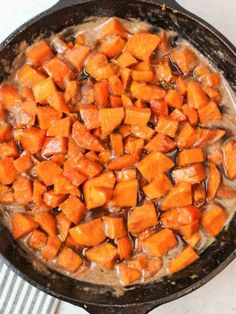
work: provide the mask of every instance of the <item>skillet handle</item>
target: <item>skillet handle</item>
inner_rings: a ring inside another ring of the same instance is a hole
[[[91,314],[146,314],[148,313],[156,307],[157,307],[155,304],[151,303],[152,304],[137,305],[132,305],[130,306],[128,305],[120,307],[107,306],[93,305],[87,305],[83,308]]]
[[[57,10],[62,9],[66,7],[72,6],[80,3],[92,1],[93,0],[60,0],[50,9]],[[176,0],[149,0],[146,2],[153,2],[159,4],[165,4],[169,7],[178,10],[183,10],[183,8],[178,4]],[[109,1],[117,1],[115,0],[106,0]]]

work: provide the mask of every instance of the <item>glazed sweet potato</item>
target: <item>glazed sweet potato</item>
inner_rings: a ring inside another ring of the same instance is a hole
[[[157,125],[155,129],[158,132],[162,134],[164,134],[173,138],[174,138],[178,127],[178,122],[171,118],[167,117],[160,117],[158,121]]]
[[[180,182],[174,186],[164,198],[161,204],[161,208],[163,211],[174,207],[178,207],[190,205],[192,204],[192,187],[190,183],[188,182]]]
[[[103,140],[105,138],[113,132],[121,123],[124,117],[124,109],[122,108],[103,108],[105,109],[100,109],[99,114],[99,120],[101,123],[102,136]]]
[[[57,233],[56,228],[56,221],[53,216],[49,213],[45,212],[36,212],[35,216],[35,220],[46,233],[51,236],[56,236]]]
[[[145,148],[148,152],[157,151],[161,152],[162,153],[167,153],[175,149],[176,145],[176,144],[171,138],[164,134],[160,134],[162,133],[156,135],[146,144]]]
[[[147,198],[154,199],[159,198],[163,196],[165,194],[171,189],[173,185],[169,178],[163,173],[162,174],[160,173],[159,175],[155,176],[153,180],[149,184],[144,186],[143,188],[143,192],[149,197]]]
[[[194,148],[190,149],[185,149],[181,151],[178,155],[178,162],[179,166],[183,166],[194,163],[199,163],[204,161],[205,160],[204,156],[204,152],[202,148]]]
[[[32,198],[32,184],[31,180],[26,177],[22,176],[20,178],[19,176],[13,184],[14,196],[14,197],[17,202],[18,203],[22,205],[27,205],[31,202]]]
[[[45,40],[43,40],[31,46],[27,49],[26,54],[28,58],[35,66],[39,66],[43,61],[52,57],[53,55],[53,54],[48,44]]]
[[[16,180],[17,176],[17,172],[14,166],[13,162],[13,158],[7,158],[0,160],[0,183],[4,185],[8,185],[12,183]]]
[[[118,239],[126,236],[127,232],[127,228],[126,227],[125,222],[122,216],[104,216],[103,219],[105,233],[108,238],[113,239]]]
[[[85,207],[78,197],[71,196],[64,202],[60,204],[60,207],[63,212],[67,218],[68,219],[75,224],[78,224],[80,221],[85,215]]]
[[[30,233],[38,227],[38,223],[27,215],[23,213],[16,213],[11,216],[12,234],[15,239],[19,239],[25,236]]]
[[[227,175],[230,179],[235,179],[236,177],[236,167],[235,158],[236,146],[236,142],[232,140],[229,141],[223,145],[222,149],[223,155],[223,162],[225,171]]]
[[[177,272],[185,268],[191,264],[199,258],[199,256],[191,247],[187,247],[180,253],[176,256],[174,260],[172,260],[168,268],[169,274],[172,274]]]
[[[188,105],[196,109],[199,109],[207,105],[208,103],[208,98],[206,94],[204,92],[201,86],[198,82],[194,81],[191,80],[188,84],[187,87],[187,93],[188,101]]]
[[[46,244],[47,240],[47,235],[43,232],[39,230],[34,230],[29,238],[28,242],[31,248],[38,250],[40,249]]]
[[[138,125],[142,126],[147,124],[149,120],[151,115],[151,110],[148,108],[144,108],[130,107],[125,109],[125,118],[124,123],[134,125]]]
[[[72,273],[76,272],[82,264],[83,262],[82,258],[75,252],[70,248],[64,247],[61,251],[57,259],[57,264],[62,267],[67,271],[68,271]]]
[[[202,163],[196,163],[190,166],[187,166],[176,169],[172,171],[172,176],[175,182],[175,183],[186,182],[193,184],[199,183],[205,179],[206,175],[204,167]]]
[[[57,120],[53,122],[52,123],[48,129],[47,132],[47,136],[54,136],[54,137],[58,136],[65,137],[69,137],[70,133],[70,118],[68,117],[66,118]]]
[[[171,58],[181,71],[183,74],[187,74],[191,71],[197,66],[199,62],[197,57],[193,51],[189,48],[187,46],[183,46],[176,49],[171,53]]]
[[[48,204],[49,208],[54,208],[58,207],[60,203],[61,203],[65,200],[66,196],[65,194],[59,194],[54,192],[56,191],[52,190],[49,190],[43,194],[43,201],[47,206]]]
[[[60,237],[63,243],[67,238],[69,233],[69,230],[71,226],[71,221],[68,219],[67,218],[63,212],[60,212],[56,217],[58,229],[60,236]]]
[[[150,84],[148,84],[136,81],[133,81],[131,84],[130,89],[132,96],[146,102],[150,102],[153,98],[157,99],[161,99],[164,98],[166,93],[164,89],[158,86]]]
[[[80,44],[76,44],[72,49],[68,49],[65,54],[65,58],[79,71],[81,71],[83,66],[83,64],[89,54],[90,50],[90,48],[84,45]]]
[[[132,255],[133,251],[133,247],[132,242],[128,236],[125,237],[117,239],[117,248],[120,259],[122,259],[129,260]]]
[[[212,204],[214,205],[209,205],[203,212],[201,223],[206,231],[213,237],[217,236],[217,235],[222,229],[228,216],[224,209],[218,205],[216,204]]]
[[[125,264],[123,263],[121,263],[117,265],[117,270],[118,276],[120,279],[121,284],[126,286],[134,282],[140,278],[141,276],[141,272],[138,270],[130,268]]]
[[[49,160],[47,161],[43,161],[39,163],[36,167],[36,170],[37,174],[41,180],[45,183],[46,186],[49,186],[54,184],[54,178],[58,175],[62,174],[62,169],[54,162]]]
[[[41,252],[42,257],[46,260],[50,260],[56,257],[61,246],[61,242],[57,236],[49,236],[46,244]]]
[[[212,200],[215,196],[217,192],[218,188],[220,184],[221,179],[221,175],[215,164],[211,162],[209,162],[208,180],[207,183],[207,196],[208,200]]]
[[[22,130],[22,136],[20,140],[21,142],[22,147],[26,150],[29,150],[31,154],[34,154],[38,152],[41,148],[45,139],[45,132],[46,131],[35,128],[30,128]]]
[[[109,243],[104,243],[98,246],[87,250],[86,253],[86,258],[90,261],[95,262],[96,264],[104,266],[106,268],[111,269],[113,268],[118,255],[117,252],[117,248],[111,244]]]
[[[136,206],[137,202],[138,185],[138,181],[136,180],[131,180],[127,181],[122,181],[117,183],[114,189],[113,195],[112,202],[115,206],[124,207],[131,207]],[[129,191],[129,193],[126,192]]]

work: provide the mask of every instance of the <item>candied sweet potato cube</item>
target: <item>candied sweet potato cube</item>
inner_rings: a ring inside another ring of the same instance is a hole
[[[165,97],[165,101],[167,102],[170,107],[181,109],[182,108],[183,100],[183,96],[176,90],[172,89],[168,91]]]
[[[22,136],[20,140],[22,146],[25,150],[29,150],[30,153],[33,154],[37,153],[41,148],[45,139],[45,131],[37,128],[29,128],[22,130]]]
[[[4,185],[8,185],[12,183],[16,180],[17,176],[17,172],[14,166],[13,162],[13,158],[7,158],[0,160],[0,183]]]
[[[138,185],[138,181],[136,180],[130,180],[128,181],[122,181],[117,183],[114,189],[112,203],[116,206],[122,207],[126,207],[130,206],[131,207],[136,206],[137,202]],[[126,192],[129,191],[129,193]]]
[[[222,116],[218,107],[216,103],[212,101],[210,101],[207,105],[202,108],[198,109],[200,123],[203,125],[210,124],[215,121],[218,121],[222,119]]]
[[[157,214],[155,207],[152,203],[147,203],[140,206],[136,207],[129,213],[128,222],[128,229],[130,233],[135,234],[141,232],[150,227],[157,224],[158,223],[158,219]]]
[[[27,215],[23,213],[14,213],[13,215],[12,213],[11,220],[12,232],[14,239],[19,239],[25,236],[30,233],[38,227],[38,223],[31,218]]]
[[[54,136],[69,137],[70,131],[70,119],[69,117],[65,117],[67,118],[60,119],[53,122],[52,123],[49,127],[47,131],[47,136]]]
[[[113,63],[108,63],[107,56],[99,52],[95,52],[89,56],[87,61],[86,62],[86,70],[88,74],[93,77],[98,81],[102,80],[107,79],[112,76],[117,72],[116,67]]]
[[[69,231],[70,234],[76,243],[81,246],[95,246],[103,242],[106,238],[106,236],[103,229],[103,224],[101,219],[94,219],[80,224],[75,227],[71,228]]]
[[[47,239],[47,235],[43,232],[39,230],[34,230],[29,238],[28,243],[30,247],[36,250],[38,250],[42,248],[46,243]]]
[[[83,263],[83,261],[81,257],[74,251],[70,248],[66,247],[64,247],[59,254],[57,260],[57,264],[65,269],[65,270],[71,272],[69,273],[73,273],[76,272]]]
[[[208,176],[207,185],[207,196],[208,200],[212,200],[215,196],[219,187],[221,180],[221,176],[220,172],[217,168],[215,164],[213,162],[209,162]]]
[[[37,115],[40,129],[44,130],[48,129],[53,122],[60,119],[62,117],[62,113],[57,111],[53,108],[52,107],[48,107],[42,106],[44,107],[37,107]]]
[[[93,105],[80,105],[80,114],[87,129],[90,130],[95,129],[100,127],[99,115],[99,111],[97,107]],[[97,82],[100,83],[102,82]]]
[[[193,148],[191,149],[185,149],[181,151],[178,155],[178,165],[180,166],[184,166],[190,164],[202,162],[206,159],[204,157],[204,152],[202,148]]]
[[[220,206],[216,204],[212,204],[207,207],[203,212],[202,216],[201,223],[205,230],[213,237],[217,236],[217,235],[222,229],[227,219],[228,215],[224,209]]]
[[[143,126],[131,125],[131,130],[130,128],[131,133],[138,137],[149,140],[153,135],[155,133],[153,129],[147,126]]]
[[[133,246],[132,242],[128,236],[125,237],[117,239],[117,246],[118,252],[120,259],[124,259],[127,260],[131,258],[133,251]]]
[[[138,62],[130,53],[125,51],[126,52],[124,52],[117,58],[117,62],[120,67],[123,68],[127,68],[132,66],[138,63]]]
[[[49,186],[54,184],[54,178],[58,175],[62,174],[62,170],[60,166],[59,166],[54,162],[49,160],[47,161],[43,161],[36,165],[36,172],[40,179],[44,182],[46,186]]]
[[[58,228],[58,232],[59,230],[60,237],[63,243],[66,240],[69,233],[69,230],[71,226],[71,221],[68,219],[67,218],[63,212],[60,212],[56,217]]]
[[[204,180],[206,176],[205,169],[202,163],[195,163],[195,164],[188,166],[183,167],[175,169],[172,172],[172,176],[175,182],[175,183],[184,182],[188,182],[192,184],[200,183],[200,182]]]
[[[17,74],[17,78],[20,82],[23,85],[29,88],[31,88],[36,84],[40,82],[45,79],[45,76],[36,70],[31,66],[29,64],[25,64],[18,70]]]
[[[0,98],[2,105],[3,103],[3,108],[11,112],[15,106],[19,104],[21,102],[22,98],[19,93],[17,89],[7,84],[5,84],[1,86],[0,91]]]
[[[109,243],[103,243],[98,246],[87,250],[85,254],[86,254],[86,258],[90,261],[109,269],[112,269],[118,256],[117,249],[115,246]]]
[[[56,257],[61,246],[61,242],[57,236],[49,236],[46,244],[41,252],[42,257],[47,260],[50,260]]]
[[[116,18],[111,18],[107,20],[107,21],[97,28],[97,29],[99,36],[98,35],[99,40],[101,40],[109,36],[115,36],[113,35],[119,36],[123,38],[126,38],[127,34],[121,22]]]
[[[117,37],[109,38],[101,43],[98,49],[100,52],[105,54],[108,58],[112,58],[117,56],[120,55],[126,43],[120,36],[115,36]]]
[[[169,191],[172,187],[173,186],[171,181],[170,180],[164,173],[161,173],[154,177],[154,179],[149,184],[144,186],[143,188],[143,192],[149,197],[147,198],[154,199],[159,198],[161,197]]]
[[[13,184],[14,195],[15,201],[19,204],[24,205],[28,205],[32,200],[32,183],[30,179],[24,176],[21,176],[20,178],[19,176]]]
[[[23,154],[13,162],[14,166],[18,172],[26,172],[30,170],[33,166],[34,165],[31,158],[28,154]]]
[[[158,120],[157,126],[156,126],[155,130],[160,133],[163,134],[164,134],[173,138],[175,137],[176,132],[178,128],[178,122],[173,119],[169,117],[165,117],[161,116]]]
[[[150,100],[150,106],[152,111],[157,117],[164,116],[168,116],[169,110],[169,108],[167,102],[165,100],[159,99],[159,100],[154,98]]]
[[[107,105],[110,93],[109,88],[108,80],[101,80],[103,81],[96,82],[94,85],[94,94],[95,102],[98,107],[106,107]]]
[[[32,201],[37,205],[41,204],[42,202],[42,197],[43,195],[47,190],[46,186],[37,179],[35,179],[33,183],[33,190]]]
[[[137,175],[136,177],[136,170],[134,169],[124,169],[126,170],[117,171],[116,174],[116,178],[118,182],[125,181],[133,180],[136,179]]]
[[[122,154],[124,155],[115,158],[109,161],[109,162],[106,167],[110,170],[121,170],[121,169],[129,167],[133,165],[137,160],[135,156],[131,154]]]
[[[82,71],[82,69],[84,62],[88,56],[90,51],[90,48],[84,45],[80,44],[76,44],[72,49],[68,49],[64,55],[67,60],[79,71]]]
[[[13,189],[10,187],[2,185],[0,185],[0,202],[4,204],[4,203],[9,204],[13,203],[14,202],[14,198]]]
[[[148,122],[150,118],[151,114],[151,110],[148,108],[147,108],[128,107],[125,110],[125,118],[124,123],[127,124],[143,126],[145,126]]]
[[[74,196],[72,196],[67,199],[67,200],[60,204],[60,207],[62,211],[68,219],[72,222],[77,225],[84,216],[85,214],[85,208],[84,204],[80,201],[80,199]]]
[[[178,147],[178,148],[182,149],[191,147],[195,143],[197,135],[196,130],[191,126],[189,122],[185,122],[182,126],[177,137],[176,143]]]
[[[130,268],[125,264],[123,263],[121,263],[117,265],[117,270],[118,276],[122,285],[126,286],[132,283],[140,278],[141,278],[141,273],[139,270]]]
[[[191,236],[199,230],[199,220],[196,220],[191,223],[186,225],[184,225],[179,227],[179,231],[182,236],[186,239],[190,238]]]
[[[143,82],[133,81],[131,84],[130,89],[132,96],[145,102],[150,102],[152,98],[153,99],[162,99],[164,98],[166,93],[164,89],[156,85],[144,83]]]
[[[43,202],[51,208],[55,208],[59,206],[59,204],[65,200],[66,196],[65,194],[59,194],[54,192],[56,191],[52,190],[49,190],[43,194]]]
[[[143,69],[143,71],[137,70],[132,70],[131,75],[133,80],[144,82],[147,82],[152,81],[154,75],[153,71],[149,70],[144,71]]]
[[[174,50],[173,51],[170,56],[171,56],[172,61],[175,63],[184,75],[187,74],[193,70],[198,65],[199,61],[197,57],[193,51],[189,48],[186,46],[182,46],[184,47],[180,47]]]
[[[56,225],[56,221],[55,219],[50,213],[46,212],[39,212],[39,211],[35,213],[35,220],[46,233],[51,236],[55,236],[57,234]]]
[[[158,81],[161,82],[165,81],[166,82],[170,82],[173,77],[173,76],[171,68],[167,59],[163,59],[156,65],[155,69],[155,73]]]
[[[126,90],[130,82],[131,76],[131,69],[127,68],[121,68],[120,70],[120,74],[123,85],[124,92]]]
[[[8,157],[17,158],[19,155],[18,149],[16,143],[12,140],[9,141],[4,143],[0,143],[0,158],[3,159]]]
[[[194,126],[197,125],[199,116],[197,110],[193,108],[188,105],[184,105],[183,104],[182,109],[184,113],[188,119],[190,123],[190,124]]]
[[[146,144],[145,148],[148,152],[157,151],[164,153],[167,153],[175,149],[176,145],[174,141],[169,137],[167,135],[163,134],[159,133],[161,134],[157,134]]]
[[[200,232],[198,231],[196,232],[188,238],[186,239],[185,237],[185,240],[188,244],[189,245],[194,248],[196,247],[201,240],[202,237]]]
[[[200,206],[204,204],[205,203],[206,195],[205,187],[201,184],[195,184],[193,187],[193,196],[194,204],[198,206]]]
[[[223,154],[223,161],[224,169],[226,174],[231,180],[236,178],[236,163],[235,159],[236,147],[236,143],[234,140],[230,140],[224,144],[222,148]]]
[[[203,89],[200,83],[196,82],[197,81],[190,80],[187,86],[187,93],[188,105],[196,109],[199,109],[207,105],[208,103],[208,98]]]
[[[126,226],[124,219],[122,216],[104,216],[103,218],[104,228],[106,236],[110,238],[111,239],[115,239],[125,237],[127,233]]]
[[[103,108],[99,110],[99,119],[101,123],[102,137],[104,139],[114,131],[121,123],[124,117],[124,109],[121,107],[117,107],[119,108]]]
[[[187,247],[174,258],[171,262],[168,268],[168,271],[170,275],[179,271],[185,268],[194,262],[198,259],[199,259],[199,255],[196,252],[192,247]]]
[[[234,187],[222,184],[221,184],[218,189],[217,193],[217,197],[221,199],[227,199],[236,198],[236,189]]]
[[[164,255],[170,250],[175,247],[178,243],[174,234],[171,230],[167,229],[163,229],[163,230],[153,234],[145,240],[143,242],[143,246],[146,252],[151,256],[155,256],[159,257]]]
[[[123,138],[121,134],[117,133],[114,133],[110,135],[110,141],[114,155],[118,156],[122,155],[124,150],[123,145]]]
[[[56,137],[48,137],[46,138],[42,147],[41,154],[44,157],[50,157],[54,155],[61,154],[66,154],[67,150],[67,139],[64,137],[58,136],[54,136]]]
[[[174,207],[180,207],[187,206],[192,204],[192,185],[188,182],[180,182],[172,187],[172,188],[169,192],[164,198],[161,205],[161,208],[163,211]]]
[[[64,175],[60,174],[55,177],[54,178],[54,190],[56,194],[70,194],[74,196],[80,196],[80,192],[77,188],[77,187],[72,184],[69,179],[67,179]]]
[[[45,40],[41,40],[35,44],[28,47],[26,53],[28,59],[36,66],[37,66],[41,65],[43,61],[52,57],[53,55],[52,51],[49,46],[47,42]]]
[[[122,95],[123,93],[123,86],[122,82],[119,77],[118,75],[114,75],[108,78],[108,79],[111,92],[111,94],[118,96]]]
[[[160,152],[151,152],[139,162],[137,168],[145,178],[149,181],[150,181],[157,175],[161,172],[163,173],[164,172],[172,168],[174,165],[173,161],[162,153]]]
[[[133,259],[129,260],[127,264],[129,268],[133,269],[137,269],[137,270],[141,271],[147,268],[148,264],[148,258],[145,254],[141,254],[137,256],[132,258]]]

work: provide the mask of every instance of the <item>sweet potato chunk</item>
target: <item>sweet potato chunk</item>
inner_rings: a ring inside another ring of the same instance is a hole
[[[161,207],[162,211],[175,207],[180,207],[190,205],[192,204],[192,187],[190,183],[186,182],[181,182],[177,184],[176,184],[165,197],[162,202]]]
[[[144,60],[148,59],[157,47],[159,44],[161,40],[159,36],[154,34],[146,33],[137,33],[130,37],[124,49],[125,51],[130,53],[135,57],[139,59]]]
[[[236,147],[236,143],[234,140],[230,140],[224,144],[222,148],[223,154],[224,160],[223,158],[223,163],[226,175],[231,179],[231,180],[236,178],[236,164],[235,159]]]
[[[50,126],[47,131],[47,136],[54,136],[69,137],[70,131],[70,118],[68,117],[66,118],[57,120],[53,122],[52,123]]]
[[[56,191],[52,190],[49,190],[43,194],[43,202],[51,208],[55,208],[59,206],[59,204],[63,202],[65,200],[66,196],[65,194],[59,194],[54,192]]]
[[[198,110],[200,123],[203,125],[206,125],[215,121],[218,121],[222,119],[222,116],[220,112],[216,103],[212,101],[210,101],[207,105],[202,108],[201,108]]]
[[[30,233],[38,227],[38,223],[24,213],[16,213],[11,216],[11,223],[13,236],[15,239],[19,239],[25,236]]]
[[[197,82],[192,80],[188,83],[187,87],[187,91],[188,105],[196,109],[199,109],[207,105],[208,103],[208,98],[200,84]]]
[[[127,107],[125,111],[125,119],[124,123],[133,125],[137,125],[142,126],[146,125],[150,118],[151,114],[151,110],[148,108],[143,108],[131,107]]]
[[[83,121],[87,129],[90,130],[95,129],[100,127],[99,115],[99,111],[97,107],[93,105],[80,105],[80,114]],[[99,83],[101,83],[100,81]]]
[[[140,271],[141,271],[147,268],[148,264],[148,259],[146,255],[145,254],[141,254],[137,256],[128,261],[127,266],[128,264],[128,267],[132,269],[136,269]]]
[[[145,148],[148,152],[157,151],[161,152],[162,153],[167,153],[175,149],[176,145],[174,141],[169,137],[166,135],[161,133],[156,135],[146,144]]]
[[[130,212],[128,220],[128,229],[130,233],[135,234],[141,232],[150,227],[158,223],[157,213],[155,208],[153,204],[151,203],[147,203],[143,205],[135,208]]]
[[[48,137],[46,138],[42,147],[41,153],[43,157],[50,157],[54,155],[62,154],[66,154],[67,150],[67,142],[66,138],[60,136],[57,136],[53,137]]]
[[[28,243],[33,249],[38,250],[42,248],[46,243],[47,239],[47,235],[43,232],[39,230],[34,230],[29,238]]]
[[[154,199],[159,198],[161,197],[169,191],[172,187],[173,186],[171,181],[170,180],[164,173],[161,173],[155,177],[149,184],[143,187],[143,192],[149,197],[147,198]]]
[[[193,187],[193,197],[194,203],[196,206],[200,206],[204,204],[205,202],[206,196],[206,192],[204,186],[201,184],[195,184]]]
[[[20,177],[18,177],[16,181],[13,183],[14,197],[17,203],[23,205],[28,205],[32,200],[32,184],[30,179],[26,177],[22,176]]]
[[[173,138],[174,138],[178,127],[178,121],[177,123],[174,119],[167,117],[160,117],[158,121],[157,125],[155,129],[158,132],[162,134],[164,134]]]
[[[141,277],[141,273],[139,270],[130,268],[125,264],[123,263],[121,263],[117,265],[117,272],[120,279],[121,284],[125,286],[126,286],[132,283],[137,280]]]
[[[103,140],[105,138],[113,132],[121,123],[124,117],[124,109],[120,107],[121,108],[106,108],[100,109],[99,114],[99,120],[101,123],[102,136]]]
[[[125,222],[123,217],[119,216],[104,216],[103,218],[104,228],[106,236],[110,238],[111,239],[116,239],[120,238],[125,237],[127,233],[126,226]]]
[[[176,246],[178,242],[177,241],[174,234],[171,230],[167,229],[164,229],[160,231],[156,233],[155,233],[149,237],[143,242],[143,246],[146,252],[151,256],[155,256],[159,257],[164,255],[170,250]]]
[[[197,135],[196,131],[195,130],[190,124],[189,122],[186,122],[181,128],[177,137],[177,142],[176,140],[177,146],[181,149],[192,147],[195,142]]]
[[[187,74],[193,70],[198,65],[199,61],[197,57],[191,49],[186,46],[185,46],[175,49],[171,54],[171,58],[173,61],[178,67],[184,75]]]
[[[111,92],[111,94],[118,96],[122,95],[123,93],[123,86],[122,82],[118,76],[119,75],[114,75],[108,78],[108,79]]]
[[[192,247],[195,248],[201,240],[202,237],[200,232],[198,231],[196,232],[190,237],[186,239],[185,237],[185,241]]]
[[[57,264],[64,268],[65,270],[70,272],[73,273],[77,271],[82,264],[83,262],[82,258],[75,252],[70,248],[64,247],[58,256],[57,260]]]
[[[138,61],[128,52],[124,52],[117,58],[117,62],[121,68],[127,68],[132,66],[138,63]]]
[[[22,130],[22,136],[20,140],[21,142],[22,147],[26,150],[29,150],[31,154],[34,154],[38,152],[41,148],[45,139],[45,131],[37,128],[30,128]]]
[[[49,160],[47,161],[43,161],[39,163],[36,167],[36,170],[37,174],[41,180],[45,183],[46,186],[49,186],[54,184],[54,178],[58,175],[62,174],[62,169],[54,162]]]
[[[186,239],[188,239],[195,233],[199,230],[199,220],[196,220],[191,223],[186,225],[184,225],[179,227],[179,231],[182,236]]]
[[[164,89],[158,86],[150,84],[140,82],[136,81],[133,81],[130,87],[131,94],[134,95],[132,96],[146,102],[150,102],[152,98],[153,99],[160,99],[164,98],[166,93]]]
[[[109,162],[106,167],[110,170],[118,170],[132,166],[137,160],[135,156],[131,154],[125,154],[123,155],[115,158],[110,161]]]
[[[113,153],[115,154],[113,155],[119,156],[123,154],[123,139],[122,135],[117,133],[117,134],[114,133],[110,135],[110,140],[112,148]]]
[[[147,126],[139,126],[131,125],[131,133],[138,137],[149,140],[153,135],[154,134],[154,130],[151,128]]]
[[[193,248],[189,247],[187,247],[172,260],[169,266],[168,270],[169,274],[172,274],[177,272],[185,268],[191,264],[198,259],[199,259],[199,255],[195,252]]]
[[[192,184],[200,183],[200,182],[204,180],[206,176],[205,171],[205,169],[202,163],[197,163],[190,166],[187,166],[176,169],[172,171],[172,176],[175,182],[175,183],[184,182],[188,182]]]
[[[149,154],[143,159],[139,162],[137,168],[145,178],[149,181],[150,181],[157,175],[161,172],[163,173],[164,172],[172,168],[174,165],[173,161],[162,153],[160,152],[152,152]]]
[[[67,238],[69,231],[69,230],[71,226],[71,222],[70,220],[66,218],[65,214],[62,212],[60,212],[56,217],[58,228],[61,240],[62,240],[63,243]]]
[[[109,269],[111,269],[113,268],[118,255],[117,252],[117,248],[111,244],[109,243],[104,243],[98,246],[87,250],[86,253],[86,258],[90,261]]]
[[[170,107],[181,109],[183,102],[183,96],[176,90],[173,89],[168,91],[165,97],[165,101],[167,102]]]
[[[193,148],[191,149],[185,149],[178,154],[178,165],[180,166],[184,166],[190,164],[203,162],[205,158],[204,157],[204,150],[203,152],[202,148]]]
[[[36,84],[40,82],[45,79],[45,77],[44,75],[40,73],[31,66],[29,64],[25,64],[24,66],[20,68],[20,69],[17,73],[17,77],[21,84],[27,87],[31,88]]]
[[[116,18],[110,18],[97,29],[99,36],[99,40],[101,40],[109,36],[115,36],[113,35],[119,36],[123,38],[126,38],[127,34],[120,21]]]
[[[224,209],[218,205],[216,204],[212,204],[214,205],[209,205],[203,212],[201,223],[205,230],[213,237],[217,236],[218,234],[222,229],[223,228],[228,216]]]
[[[87,57],[88,57],[90,50],[90,48],[84,45],[80,44],[76,44],[72,49],[68,49],[65,54],[65,58],[79,71],[82,71],[83,64]]]
[[[10,204],[14,202],[14,198],[13,189],[7,186],[1,185],[0,186],[0,202],[4,204]]]
[[[118,252],[120,259],[126,259],[126,260],[131,258],[133,251],[133,247],[132,242],[128,236],[125,237],[117,239],[117,246]]]
[[[113,195],[112,202],[115,206],[123,207],[127,207],[129,206],[131,207],[136,206],[137,202],[138,185],[138,181],[136,180],[131,180],[127,181],[122,181],[117,183],[114,189]],[[129,191],[129,193],[126,192]]]
[[[61,246],[61,242],[57,236],[49,236],[46,244],[41,252],[42,257],[47,260],[50,260],[56,257]]]
[[[208,200],[212,200],[215,196],[217,192],[218,188],[220,184],[221,179],[221,175],[215,164],[211,162],[209,162],[209,167],[207,185],[207,196]]]
[[[218,189],[217,193],[217,197],[221,199],[227,199],[236,198],[236,189],[233,187],[227,185],[221,184]]]
[[[1,160],[0,161],[0,183],[4,185],[7,185],[12,183],[16,180],[17,176],[17,172],[15,168],[13,163],[13,159],[11,158],[6,158]]]
[[[42,106],[44,107],[37,107],[37,115],[40,128],[40,129],[45,130],[47,130],[53,122],[61,118],[62,117],[62,113],[55,110],[54,108],[50,107],[46,107]]]
[[[103,80],[99,82],[96,82],[94,85],[94,91],[95,103],[96,103],[98,107],[106,107],[107,105],[108,100],[110,92],[109,91],[109,85],[107,80]]]
[[[56,221],[53,216],[49,213],[45,212],[39,212],[39,211],[35,213],[35,220],[46,233],[51,236],[56,236],[57,233],[56,228]]]
[[[55,177],[53,183],[54,181],[54,190],[56,194],[70,194],[73,196],[80,196],[80,192],[77,188],[77,187],[72,184],[69,179],[68,179],[64,176],[61,174],[60,174]]]
[[[84,216],[85,214],[85,207],[83,203],[81,202],[79,198],[72,196],[71,196],[64,202],[60,204],[60,207],[67,218],[72,222],[77,225]]]
[[[83,246],[95,246],[103,242],[106,238],[106,236],[103,229],[103,224],[101,219],[95,219],[82,223],[70,229],[69,232],[72,237],[78,245]]]
[[[33,164],[32,160],[29,155],[25,154],[22,154],[18,159],[14,160],[14,163],[13,161],[14,166],[18,172],[26,172],[30,170],[33,166]]]
[[[98,81],[99,81],[110,78],[112,76],[117,72],[115,65],[111,63],[108,63],[107,57],[103,54],[98,52],[95,52],[89,56],[87,61],[86,62],[86,69],[87,73],[88,73]]]
[[[119,36],[115,36],[117,37],[107,39],[101,43],[98,49],[100,52],[105,54],[109,58],[115,57],[119,55],[122,51],[125,45],[125,41]]]
[[[48,44],[45,40],[43,40],[39,42],[27,48],[26,54],[28,58],[35,66],[39,66],[43,61],[52,57],[53,55],[53,54]]]

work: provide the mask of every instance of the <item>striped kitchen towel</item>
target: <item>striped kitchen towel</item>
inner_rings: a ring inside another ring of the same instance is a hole
[[[56,299],[42,292],[26,282],[17,275],[6,266],[0,256],[0,314],[55,314],[57,307],[59,301]]]

